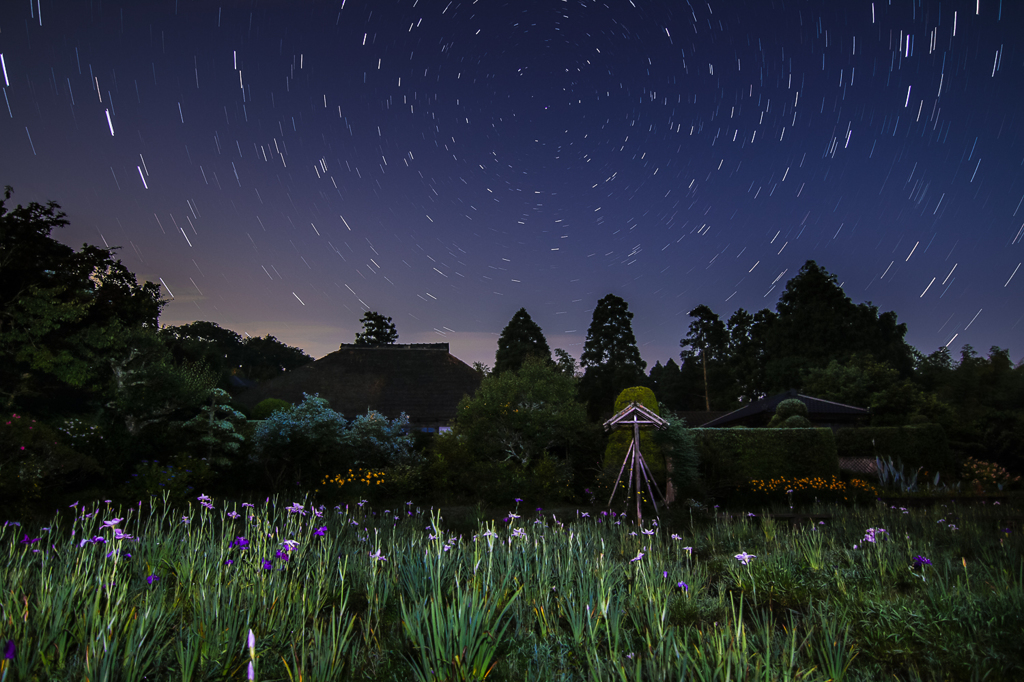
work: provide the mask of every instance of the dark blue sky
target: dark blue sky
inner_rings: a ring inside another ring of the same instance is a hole
[[[269,333],[318,357],[353,339],[366,308],[394,317],[402,342],[449,341],[457,357],[492,364],[497,335],[519,307],[526,307],[554,346],[579,356],[595,303],[609,292],[629,302],[641,351],[649,364],[677,356],[690,309],[704,302],[726,319],[736,308],[773,307],[787,280],[810,258],[837,275],[849,297],[897,312],[918,349],[1007,346],[1016,361],[1024,348],[1024,141],[1021,134],[1024,4],[997,0],[750,1],[360,0],[250,2],[13,0],[0,5],[5,100],[0,106],[0,183],[14,185],[16,202],[57,200],[73,223],[59,235],[64,242],[120,245],[120,258],[142,278],[161,282],[174,297],[161,320],[171,325],[203,318],[254,336]]]

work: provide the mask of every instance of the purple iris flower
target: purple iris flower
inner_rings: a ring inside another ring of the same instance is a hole
[[[161,579],[160,577],[154,574],[152,575],[147,576],[146,580],[149,585],[153,585],[153,584]]]
[[[677,582],[677,587],[681,588],[684,592],[688,592],[688,587],[687,583],[683,582],[679,582],[678,584]]]
[[[263,570],[272,570],[273,566],[272,561],[270,560],[263,560],[262,566]]]
[[[30,538],[26,533],[23,538],[20,542],[20,544],[32,544],[40,540],[40,538]]]
[[[913,561],[914,565],[914,568],[920,568],[926,565],[932,565],[932,562],[927,558],[921,555],[919,555],[914,557]]]
[[[327,530],[327,526],[321,526],[314,531],[314,535],[319,536],[324,536]]]
[[[242,536],[237,536],[229,545],[229,549],[234,548],[244,549],[248,547],[249,544],[249,540]]]
[[[9,639],[6,643],[4,649],[3,655],[4,659],[9,660],[13,659],[15,655],[16,648],[13,639]]]

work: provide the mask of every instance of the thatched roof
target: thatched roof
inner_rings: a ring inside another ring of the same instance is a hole
[[[457,404],[464,395],[472,395],[480,385],[481,374],[450,354],[448,343],[375,346],[346,345],[316,361],[292,370],[237,396],[237,402],[250,409],[266,398],[279,398],[294,404],[302,401],[303,393],[318,394],[329,401],[331,408],[350,419],[374,409],[392,419],[404,411],[415,428],[426,428],[446,425],[455,418]]]

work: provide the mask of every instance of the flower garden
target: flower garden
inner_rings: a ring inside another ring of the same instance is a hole
[[[801,509],[816,520],[793,526],[761,508],[727,513],[697,506],[673,511],[643,526],[602,510],[526,511],[511,499],[504,517],[455,532],[440,513],[405,504],[383,508],[364,503],[330,507],[270,499],[255,504],[223,502],[201,495],[186,507],[162,503],[75,505],[41,526],[8,522],[0,530],[0,543],[7,558],[0,568],[0,680],[582,680],[1017,680],[1024,674],[1024,553],[1018,509],[1006,504],[962,504],[910,510],[874,502],[858,506],[812,505]]]

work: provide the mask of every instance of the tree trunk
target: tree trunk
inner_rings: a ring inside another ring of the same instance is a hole
[[[702,358],[703,370],[704,385],[705,389],[706,411],[710,412],[710,405],[708,385],[707,372],[706,355],[706,351],[701,353]]]

